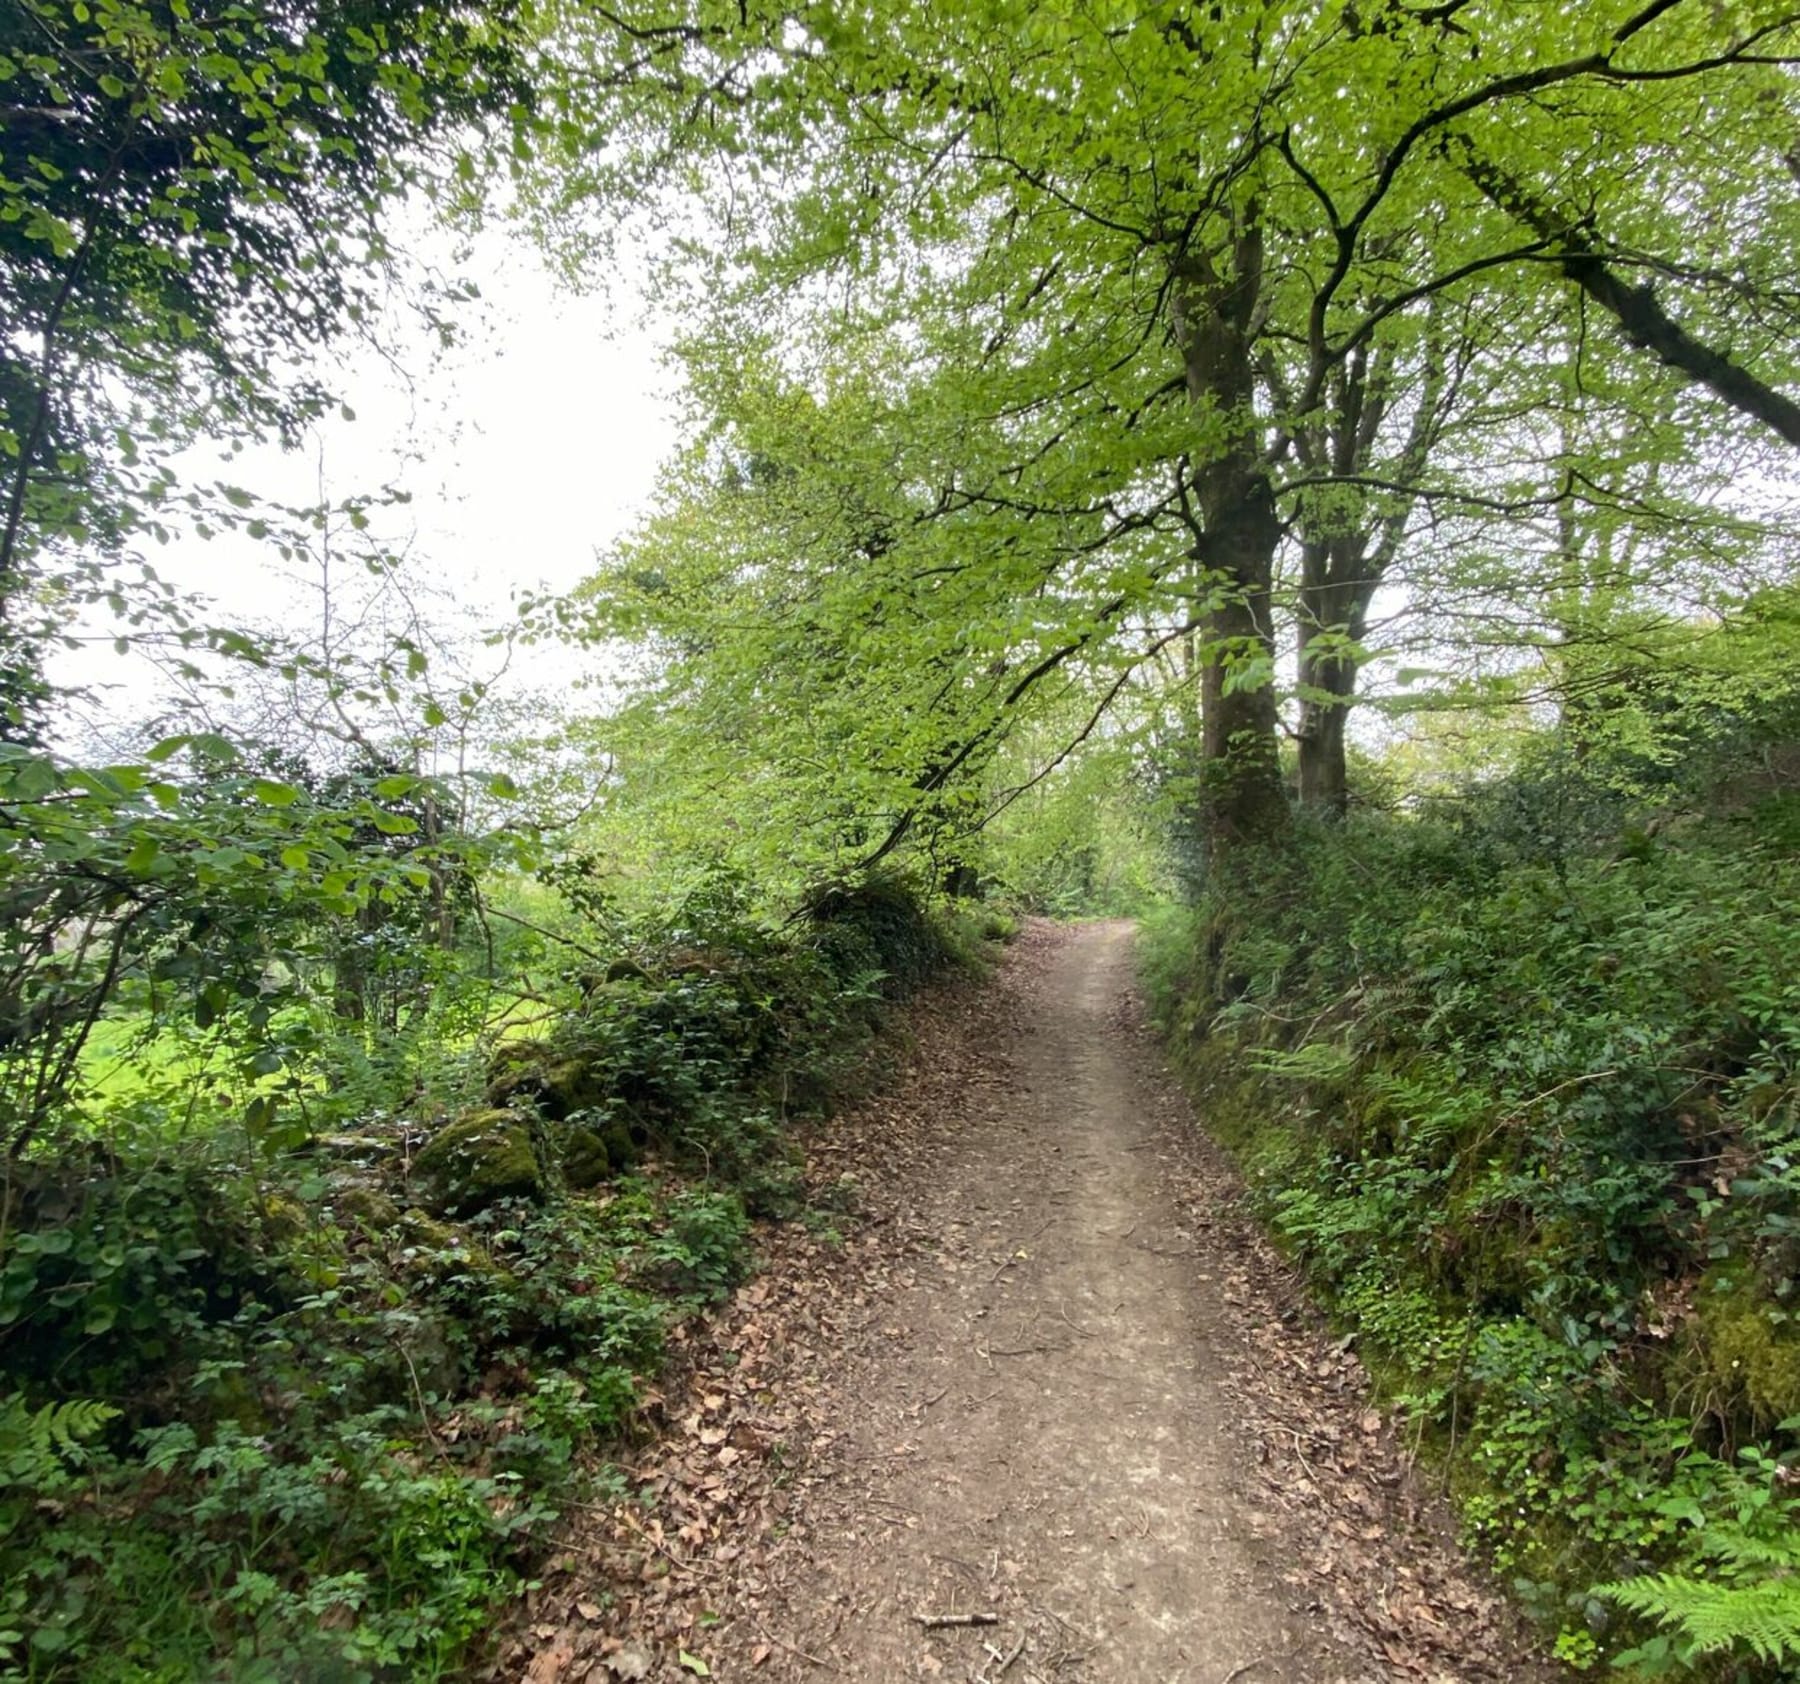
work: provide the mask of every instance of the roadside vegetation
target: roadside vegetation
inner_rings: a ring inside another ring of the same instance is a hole
[[[1793,680],[1797,598],[1788,590],[1756,599],[1733,625],[1587,675],[1581,709],[1521,739],[1503,773],[1449,780],[1400,811],[1354,811],[1342,825],[1299,829],[1288,852],[1152,923],[1145,961],[1158,1014],[1210,1127],[1241,1156],[1264,1218],[1346,1328],[1422,1453],[1455,1493],[1468,1532],[1578,1669],[1611,1663],[1641,1676],[1789,1677],[1800,1650],[1792,1568],[1800,1557],[1800,1324],[1795,1321],[1800,1265],[1800,697]]]
[[[1356,1337],[1486,1551],[1573,1667],[1764,1683],[1800,1665],[1800,1189],[1795,454],[1800,445],[1800,202],[1793,190],[1800,10],[1773,0],[1184,5],[495,0],[11,0],[0,12],[0,1676],[21,1680],[428,1679],[467,1673],[570,1502],[598,1500],[674,1326],[749,1268],[757,1221],[808,1218],[792,1126],[864,1079],[894,1003],[1034,914],[1141,916],[1162,1021],[1276,1231]],[[423,585],[397,486],[326,483],[301,507],[234,476],[349,424],[335,371],[399,356],[401,320],[450,345],[476,318],[458,260],[409,259],[398,229],[508,230],[580,285],[629,277],[667,334],[684,429],[639,522],[572,591],[521,596],[505,625],[467,626]],[[285,580],[263,622],[233,623],[158,571],[167,545]],[[552,645],[580,680],[531,682]]]

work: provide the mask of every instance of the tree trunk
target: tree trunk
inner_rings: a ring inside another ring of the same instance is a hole
[[[1200,594],[1210,602],[1202,622],[1201,676],[1202,746],[1198,825],[1209,869],[1232,848],[1280,839],[1290,820],[1280,774],[1271,599],[1275,554],[1283,536],[1255,410],[1254,340],[1263,276],[1263,251],[1258,208],[1250,205],[1229,252],[1178,255],[1172,320],[1189,398],[1204,429],[1218,433],[1199,452],[1192,485],[1199,518],[1197,549],[1204,571]]]
[[[1358,647],[1365,632],[1367,612],[1382,566],[1371,563],[1369,543],[1362,533],[1344,533],[1330,539],[1310,541],[1303,546],[1297,646],[1300,705],[1297,739],[1300,806],[1333,817],[1342,817],[1348,806],[1347,724],[1359,673]]]
[[[1280,774],[1271,597],[1274,559],[1281,532],[1267,484],[1246,490],[1235,507],[1207,513],[1207,554],[1218,599],[1205,617],[1201,655],[1202,760],[1199,797],[1202,835],[1210,858],[1235,846],[1280,838],[1291,818]]]
[[[1300,805],[1334,818],[1342,816],[1348,807],[1347,722],[1358,673],[1354,661],[1342,653],[1318,653],[1309,648],[1317,636],[1302,630],[1299,675],[1303,693],[1297,737]]]

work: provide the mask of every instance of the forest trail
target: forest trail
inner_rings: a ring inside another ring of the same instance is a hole
[[[591,1565],[549,1586],[539,1615],[578,1608],[514,1674],[538,1684],[569,1678],[943,1679],[959,1684],[1343,1684],[1405,1679],[1445,1684],[1536,1676],[1490,1593],[1472,1579],[1408,1474],[1390,1431],[1364,1403],[1361,1365],[1298,1310],[1291,1281],[1244,1216],[1233,1172],[1205,1142],[1143,1028],[1133,988],[1129,923],[1030,927],[992,984],[924,1022],[910,1071],[898,1086],[831,1125],[812,1150],[816,1175],[851,1166],[866,1186],[866,1224],[845,1244],[777,1246],[767,1269],[708,1330],[668,1408],[674,1437],[636,1471],[651,1508],[597,1528],[580,1558],[631,1571],[637,1584],[611,1608],[596,1602]],[[919,1617],[973,1615],[997,1622],[926,1629]]]

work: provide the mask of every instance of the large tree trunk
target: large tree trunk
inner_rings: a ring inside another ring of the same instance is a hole
[[[1303,633],[1299,680],[1307,695],[1302,699],[1297,737],[1300,806],[1334,817],[1342,816],[1348,808],[1347,723],[1358,672],[1353,661],[1343,655],[1310,655]]]
[[[1285,833],[1290,816],[1280,772],[1271,594],[1275,554],[1281,534],[1267,480],[1240,488],[1228,504],[1206,511],[1207,557],[1215,603],[1204,618],[1201,654],[1202,760],[1199,791],[1201,830],[1209,856],[1216,857],[1237,845],[1275,839]]]
[[[1210,604],[1203,618],[1201,660],[1202,746],[1198,826],[1210,864],[1236,847],[1277,839],[1285,834],[1290,816],[1280,774],[1271,598],[1275,556],[1283,534],[1255,411],[1254,325],[1263,281],[1262,244],[1257,208],[1250,206],[1229,252],[1179,255],[1173,300],[1175,337],[1182,354],[1187,391],[1207,438],[1198,454],[1193,483],[1199,521],[1198,551],[1204,570],[1200,590]]]

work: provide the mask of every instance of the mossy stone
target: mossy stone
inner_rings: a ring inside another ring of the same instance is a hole
[[[505,1272],[488,1251],[465,1230],[432,1217],[417,1207],[407,1209],[400,1218],[400,1231],[405,1243],[399,1258],[401,1272],[407,1279],[439,1282],[458,1276],[499,1277]]]
[[[585,1127],[575,1127],[564,1131],[560,1143],[560,1163],[567,1184],[572,1190],[583,1191],[598,1185],[610,1177],[614,1166],[607,1145],[599,1134]]]
[[[470,1113],[441,1129],[417,1156],[412,1167],[412,1183],[428,1209],[463,1216],[507,1197],[540,1197],[543,1191],[543,1178],[529,1120],[507,1109],[487,1109]]]
[[[390,1231],[400,1223],[401,1213],[395,1201],[375,1188],[364,1184],[353,1184],[337,1192],[332,1201],[335,1215],[340,1223],[354,1223],[372,1234]]]
[[[1791,1325],[1786,1312],[1730,1275],[1714,1271],[1705,1280],[1696,1301],[1705,1366],[1730,1399],[1747,1409],[1754,1425],[1761,1429],[1800,1413],[1800,1329]]]
[[[490,1107],[501,1108],[522,1104],[532,1105],[548,1121],[560,1121],[580,1111],[594,1109],[603,1104],[607,1096],[605,1084],[582,1058],[558,1057],[540,1042],[500,1048],[491,1060],[485,1097]]]
[[[638,1161],[642,1150],[628,1123],[621,1118],[614,1118],[607,1121],[600,1130],[600,1139],[615,1170],[629,1168]]]
[[[265,1231],[272,1240],[283,1242],[295,1240],[307,1232],[310,1226],[309,1214],[305,1206],[293,1198],[281,1192],[270,1192],[260,1200],[260,1211]]]

